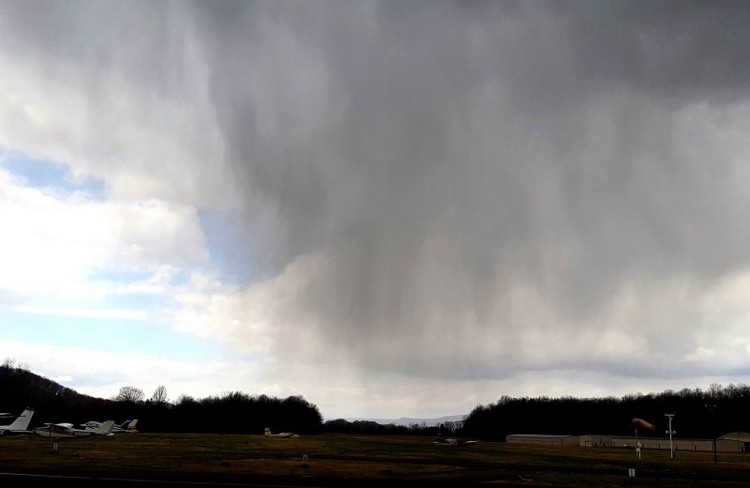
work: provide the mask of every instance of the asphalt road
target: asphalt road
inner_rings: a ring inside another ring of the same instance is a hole
[[[374,480],[353,480],[333,479],[328,483],[322,483],[317,479],[313,484],[307,484],[302,481],[290,484],[252,482],[230,482],[175,480],[155,480],[97,477],[8,473],[0,472],[0,485],[4,488],[27,488],[31,486],[47,488],[59,488],[69,486],[88,488],[89,487],[116,488],[126,487],[145,488],[282,488],[340,488],[353,486],[367,488],[378,488],[391,487],[395,484],[401,484],[396,481]],[[440,487],[445,488],[475,486],[475,483],[467,482],[446,483],[442,482],[414,481],[407,481],[410,488]],[[508,487],[519,486],[529,487],[529,484],[503,485]]]
[[[251,488],[255,487],[270,488],[300,488],[301,485],[214,482],[196,481],[172,481],[137,479],[111,478],[76,476],[42,475],[36,474],[0,473],[0,484],[3,488],[12,487],[24,487],[33,486],[61,488],[66,486],[85,487],[95,487],[115,488],[119,487],[190,488],[227,488],[240,487]],[[313,488],[311,485],[306,488]]]

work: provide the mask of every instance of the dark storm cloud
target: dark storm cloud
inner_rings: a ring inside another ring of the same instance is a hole
[[[303,327],[331,349],[327,352],[368,368],[437,376],[499,377],[515,370],[584,367],[626,372],[625,353],[658,351],[653,366],[664,369],[697,346],[690,332],[674,339],[674,328],[700,326],[688,306],[719,279],[750,264],[746,173],[718,134],[736,124],[749,93],[750,11],[743,2],[273,2],[53,4],[47,9],[15,1],[4,5],[2,40],[16,42],[21,53],[49,50],[62,56],[83,53],[97,68],[122,70],[130,78],[167,96],[189,102],[193,65],[183,56],[185,39],[198,44],[209,73],[209,91],[232,171],[232,181],[243,188],[244,237],[235,246],[247,252],[236,266],[252,266],[259,282],[286,275],[301,259],[317,258],[288,307],[274,317],[280,355],[304,356],[305,345],[295,339]],[[575,361],[551,350],[579,345],[574,353],[586,358],[602,338],[634,340],[604,356]],[[542,341],[559,333],[561,342]]]
[[[272,237],[264,246],[269,267],[277,270],[303,253],[330,256],[332,269],[315,276],[299,311],[284,316],[287,322],[316,328],[325,341],[366,365],[425,374],[468,364],[461,375],[492,375],[491,370],[524,365],[523,329],[567,329],[574,338],[579,327],[647,334],[652,347],[690,348],[670,336],[674,325],[653,322],[647,309],[636,315],[646,323],[610,326],[610,309],[624,288],[639,296],[659,293],[663,285],[677,278],[699,288],[732,269],[748,266],[748,227],[742,216],[745,200],[727,157],[696,141],[698,156],[690,156],[679,124],[684,111],[703,103],[724,107],[745,101],[748,16],[739,4],[666,3],[534,2],[466,7],[453,3],[258,4],[205,34],[213,43],[216,103],[235,163],[248,191],[247,213],[272,227],[253,227],[255,238]],[[535,297],[528,305],[513,297],[526,292]],[[294,348],[294,327],[283,336]],[[271,113],[275,126],[262,129]]]
[[[112,70],[130,78],[136,83],[155,88],[173,78],[169,68],[174,67],[175,53],[171,49],[170,35],[174,33],[174,29],[170,29],[170,8],[167,3],[160,3],[149,6],[148,2],[135,1],[128,4],[113,2],[74,2],[68,1],[54,2],[33,0],[28,2],[3,1],[0,19],[3,28],[1,35],[7,52],[41,60],[49,55],[50,75],[57,69],[73,63],[83,63],[97,70],[106,71]]]

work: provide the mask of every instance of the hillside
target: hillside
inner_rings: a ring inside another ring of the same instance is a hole
[[[13,413],[18,413],[28,406],[36,410],[35,419],[52,415],[65,417],[76,411],[84,411],[94,409],[100,409],[113,402],[78,393],[56,382],[20,367],[16,367],[6,362],[0,368],[0,409]]]

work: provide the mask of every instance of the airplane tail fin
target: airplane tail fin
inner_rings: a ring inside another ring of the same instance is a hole
[[[92,430],[92,432],[101,435],[112,435],[112,431],[115,423],[113,420],[109,420],[104,422],[98,427]]]
[[[126,428],[129,430],[135,430],[137,426],[139,419],[133,419],[128,423]]]
[[[8,428],[8,430],[27,430],[34,412],[34,409],[27,409],[22,412],[20,416],[15,419],[13,423],[12,422]]]
[[[264,430],[264,435],[267,437],[271,437],[272,435],[270,428],[266,427]]]

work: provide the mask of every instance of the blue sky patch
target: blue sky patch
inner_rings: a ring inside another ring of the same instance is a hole
[[[10,150],[0,147],[0,165],[7,171],[15,176],[23,179],[31,187],[53,189],[68,193],[83,192],[96,199],[104,199],[105,193],[105,185],[103,180],[91,178],[81,180],[74,179],[68,166],[61,163],[45,160],[34,159],[20,152]]]
[[[51,344],[63,347],[81,347],[106,352],[117,353],[136,352],[177,360],[208,360],[221,355],[221,344],[217,341],[178,332],[167,326],[146,321],[116,320],[109,319],[47,315],[19,312],[11,312],[0,315],[0,332],[4,340],[12,340]]]
[[[115,282],[120,283],[132,283],[146,281],[153,275],[153,271],[126,269],[103,269],[99,268],[89,273],[89,279],[92,281]]]
[[[229,283],[244,284],[252,282],[255,278],[255,270],[253,264],[253,248],[252,243],[239,223],[231,216],[223,212],[201,209],[198,213],[200,224],[206,237],[206,243],[208,248],[212,266],[220,272],[224,281]]]

